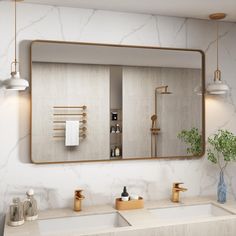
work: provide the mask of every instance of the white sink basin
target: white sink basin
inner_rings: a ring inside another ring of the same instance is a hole
[[[89,215],[70,217],[57,218],[41,220],[38,221],[39,229],[41,234],[44,235],[55,234],[60,233],[60,235],[63,235],[63,233],[69,233],[73,232],[80,233],[88,233],[100,230],[106,230],[113,229],[119,227],[130,226],[130,224],[118,213],[107,213],[103,214],[99,214]]]
[[[195,220],[202,219],[210,217],[224,216],[228,215],[232,215],[235,214],[219,206],[210,203],[208,204],[190,205],[180,206],[176,206],[164,208],[160,208],[150,209],[149,210],[157,220],[158,222],[162,223],[162,222],[166,223],[183,222]]]

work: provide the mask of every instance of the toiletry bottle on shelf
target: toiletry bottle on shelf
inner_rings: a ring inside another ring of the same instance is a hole
[[[111,126],[111,128],[110,132],[112,133],[116,133],[116,127],[115,126]]]
[[[111,157],[115,157],[115,148],[113,148],[115,147],[111,148]]]
[[[124,201],[129,201],[129,194],[128,194],[126,186],[124,186],[123,191],[121,195],[121,200]]]
[[[111,112],[112,116],[111,118],[114,122],[114,120],[118,120],[118,113],[116,112]]]
[[[23,205],[19,198],[15,198],[14,197],[13,202],[10,206],[9,220],[8,225],[11,226],[19,226],[24,224],[24,218],[23,209]]]
[[[119,124],[116,124],[116,128],[115,133],[121,133],[121,129]]]
[[[119,157],[121,154],[120,149],[117,145],[117,147],[115,147],[115,157]]]
[[[27,199],[24,202],[24,216],[26,221],[32,221],[37,219],[38,217],[37,201],[36,200],[34,197],[34,191],[35,190],[31,189],[26,192]]]

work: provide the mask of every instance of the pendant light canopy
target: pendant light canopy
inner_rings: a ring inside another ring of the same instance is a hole
[[[216,95],[223,95],[229,92],[230,89],[229,89],[228,85],[223,82],[221,78],[221,72],[219,68],[219,25],[217,21],[217,40],[216,38],[217,44],[217,68],[214,73],[214,81],[207,86],[207,91],[209,94]],[[212,14],[208,17],[212,20],[220,20],[225,18],[227,14],[223,13],[214,13],[216,14]]]
[[[8,90],[19,90],[17,91],[25,90],[29,85],[28,81],[20,76],[19,67],[19,63],[16,58],[17,58],[17,50],[16,45],[17,39],[16,41],[17,33],[17,19],[16,15],[17,5],[16,1],[23,1],[21,0],[14,0],[14,10],[15,28],[15,36],[14,40],[15,46],[15,56],[14,60],[11,64],[11,77],[3,82],[3,86]]]

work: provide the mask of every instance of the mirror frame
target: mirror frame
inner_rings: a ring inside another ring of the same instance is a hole
[[[201,70],[202,94],[202,133],[202,142],[203,146],[201,155],[196,156],[192,155],[188,156],[181,156],[159,157],[152,157],[130,158],[121,159],[107,160],[88,160],[76,161],[42,162],[37,162],[33,161],[32,156],[32,90],[30,93],[30,159],[32,163],[37,164],[64,164],[79,163],[102,162],[117,162],[128,161],[151,160],[189,160],[198,159],[204,156],[206,147],[205,136],[205,79],[205,54],[203,50],[199,49],[175,48],[169,47],[165,47],[134,45],[109,44],[97,43],[78,42],[70,41],[65,41],[43,40],[33,40],[30,44],[30,86],[32,83],[32,52],[33,44],[36,43],[68,44],[72,44],[97,46],[101,46],[129,48],[149,49],[158,50],[158,49],[170,51],[172,50],[179,51],[192,52],[196,52],[200,53],[201,57],[201,66],[202,66]],[[124,66],[123,64],[119,66]]]

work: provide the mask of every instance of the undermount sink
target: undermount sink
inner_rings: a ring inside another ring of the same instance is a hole
[[[41,220],[38,221],[39,229],[41,234],[45,235],[53,233],[53,234],[60,233],[63,235],[63,233],[73,232],[80,233],[86,233],[95,231],[100,230],[107,230],[119,227],[131,226],[130,225],[120,214],[115,212],[115,213],[96,214],[92,215],[88,215],[69,217],[57,218]]]
[[[184,222],[193,220],[204,219],[204,218],[222,216],[232,215],[235,214],[221,207],[211,203],[207,203],[209,204],[188,205],[180,206],[174,206],[163,208],[161,208],[149,209],[149,211],[155,218],[158,222],[163,223],[173,223]]]

